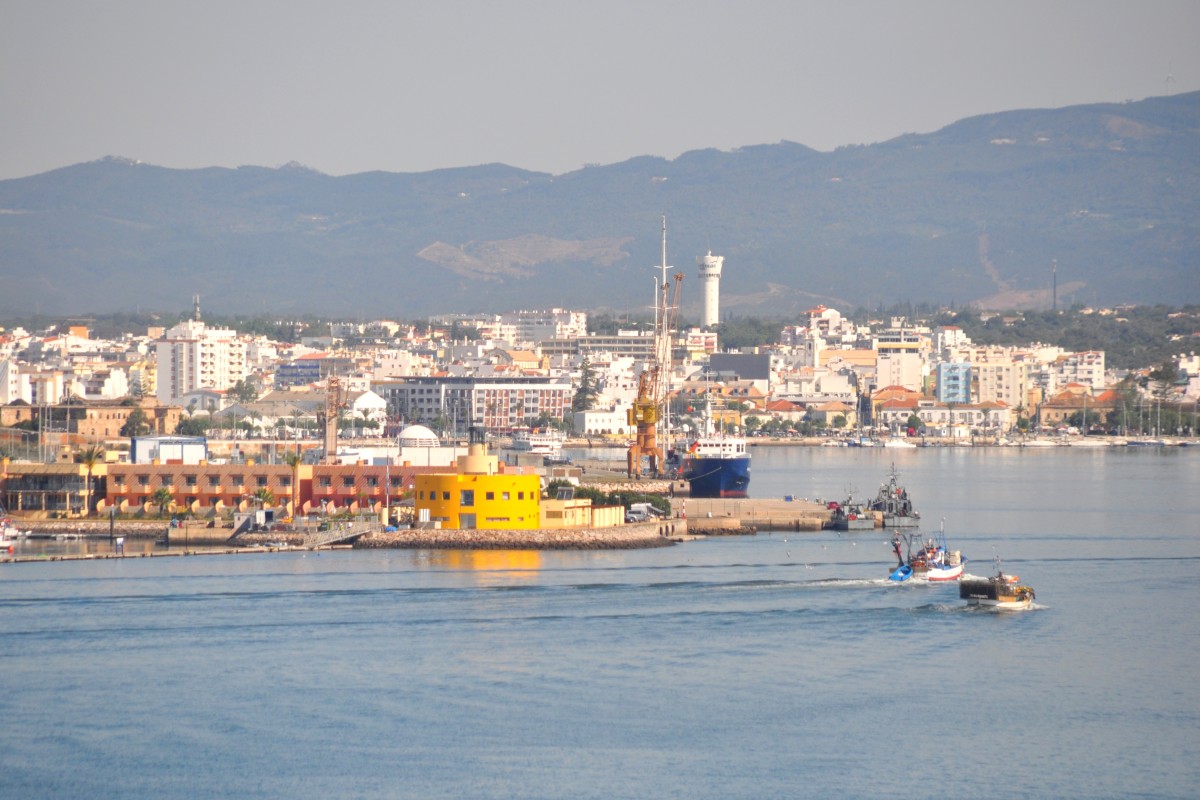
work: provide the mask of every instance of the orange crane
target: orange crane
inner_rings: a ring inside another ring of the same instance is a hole
[[[672,287],[668,287],[666,259],[666,221],[664,215],[662,225],[662,279],[659,296],[656,300],[656,309],[653,356],[638,378],[638,391],[635,401],[627,413],[628,424],[636,429],[636,438],[627,451],[627,473],[630,478],[642,478],[643,459],[648,459],[647,475],[661,476],[664,463],[663,450],[658,441],[658,425],[664,421],[664,410],[666,406],[669,380],[672,370],[672,353],[671,332],[677,323],[681,296],[682,273],[675,273]]]

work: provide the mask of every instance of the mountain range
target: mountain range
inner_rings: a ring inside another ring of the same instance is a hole
[[[495,164],[405,174],[376,172],[334,177],[297,165],[177,170],[111,157],[0,183],[0,314],[9,316],[187,309],[196,293],[213,313],[413,318],[435,314],[553,307],[638,313],[652,304],[661,250],[661,217],[667,217],[670,271],[684,273],[684,313],[695,319],[700,298],[695,259],[709,251],[726,257],[721,286],[722,315],[791,314],[822,303],[844,309],[916,302],[1012,309],[1066,306],[1200,302],[1200,92],[1130,102],[1002,112],[965,119],[935,132],[820,152],[793,142],[688,152],[672,160],[647,156],[555,175]]]

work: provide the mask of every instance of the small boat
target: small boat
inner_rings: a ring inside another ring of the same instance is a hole
[[[913,535],[907,535],[896,531],[892,544],[899,563],[889,576],[889,580],[902,582],[912,578],[923,579],[931,582],[956,581],[962,576],[967,560],[958,550],[950,551],[946,545],[944,530],[935,539],[931,538],[921,542]],[[902,554],[902,544],[905,550]]]
[[[883,528],[897,528],[918,527],[920,523],[920,515],[913,506],[906,489],[898,484],[898,474],[893,463],[888,481],[881,485],[879,492],[870,505],[872,511],[883,512]]]
[[[829,506],[831,512],[831,527],[837,531],[873,530],[876,526],[875,513],[851,497],[847,497],[843,503],[831,502]]]
[[[28,535],[28,532],[21,532],[16,526],[12,519],[8,517],[2,517],[0,520],[0,551],[8,553],[12,553],[19,538],[23,538]]]
[[[1020,584],[1018,576],[1003,574],[997,558],[997,573],[989,578],[971,578],[960,581],[960,598],[967,601],[969,606],[982,606],[1003,609],[1026,609],[1032,606],[1036,594],[1031,586]]]

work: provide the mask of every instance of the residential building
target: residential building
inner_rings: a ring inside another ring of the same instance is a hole
[[[161,403],[177,403],[190,391],[203,388],[225,390],[246,377],[246,346],[235,330],[208,328],[200,318],[185,321],[169,329],[157,345],[157,395]]]

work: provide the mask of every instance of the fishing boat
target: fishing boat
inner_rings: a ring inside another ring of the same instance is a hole
[[[915,510],[906,489],[899,485],[897,472],[893,463],[888,481],[881,485],[879,492],[869,506],[872,511],[883,512],[883,528],[903,528],[918,527],[920,523],[920,514]]]
[[[1004,574],[997,559],[996,574],[988,578],[971,578],[960,581],[959,595],[961,599],[966,600],[968,605],[1017,610],[1030,608],[1035,598],[1035,593],[1032,587],[1020,583],[1018,576]]]
[[[936,538],[921,540],[914,535],[908,535],[897,531],[893,537],[892,546],[898,560],[898,565],[889,576],[889,580],[900,582],[915,578],[931,582],[956,581],[962,576],[967,560],[960,551],[948,549],[943,529]]]
[[[714,433],[710,409],[707,402],[703,433],[689,444],[683,455],[680,471],[681,477],[688,482],[691,498],[744,498],[748,496],[751,458],[745,437]]]
[[[828,505],[831,515],[830,523],[832,528],[840,531],[873,530],[876,526],[876,515],[867,507],[848,496],[846,500],[841,503],[833,502]]]

